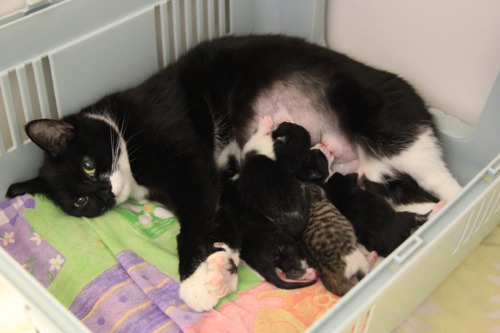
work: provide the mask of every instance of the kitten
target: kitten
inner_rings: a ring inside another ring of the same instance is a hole
[[[444,164],[432,117],[423,101],[409,84],[395,75],[369,67],[339,53],[297,38],[273,35],[262,36],[226,37],[200,43],[166,68],[136,87],[108,95],[74,115],[58,120],[38,120],[27,125],[28,136],[47,153],[38,177],[10,186],[7,195],[11,197],[25,193],[44,193],[67,213],[78,216],[97,216],[129,197],[146,198],[163,203],[176,214],[181,225],[178,244],[181,298],[190,306],[200,311],[211,309],[222,295],[221,290],[232,290],[220,285],[211,290],[215,282],[206,265],[209,256],[219,256],[226,262],[217,267],[221,276],[233,269],[228,259],[237,257],[237,251],[215,247],[209,228],[217,217],[220,189],[217,185],[216,160],[229,142],[235,141],[241,146],[247,141],[260,118],[266,115],[293,119],[310,133],[312,144],[323,143],[335,157],[329,169],[347,174],[361,167],[370,181],[380,182],[384,177],[398,171],[409,174],[423,188],[441,200],[451,200],[461,189]],[[217,242],[230,242],[220,238]]]
[[[309,222],[303,234],[303,242],[306,250],[308,262],[317,272],[326,289],[339,296],[343,296],[348,291],[363,277],[368,273],[371,265],[376,259],[377,255],[374,251],[366,257],[357,247],[356,236],[352,224],[336,208],[327,198],[320,186],[310,183],[307,188],[310,195],[311,203]]]
[[[315,283],[315,278],[309,281],[302,282],[284,281],[277,275],[276,267],[280,268],[288,279],[301,280],[309,274],[301,263],[305,259],[298,244],[308,219],[309,211],[309,201],[302,185],[292,176],[307,156],[310,143],[310,137],[306,130],[299,126],[288,123],[282,123],[272,132],[273,122],[272,117],[263,117],[256,132],[243,147],[243,157],[229,153],[220,177],[223,185],[220,214],[227,220],[227,224],[233,223],[241,240],[240,257],[269,282],[280,288],[288,289],[304,287]]]
[[[271,132],[273,121],[271,117],[263,117],[259,123],[258,130],[243,147],[243,153],[242,170],[238,179],[238,191],[240,199],[252,209],[266,217],[293,237],[299,237],[307,223],[309,212],[309,202],[306,191],[301,182],[296,179],[294,175],[307,157],[310,149],[310,135],[303,127],[287,122],[280,123],[277,128]]]
[[[384,257],[388,255],[393,251],[411,235],[411,233],[428,220],[431,210],[425,214],[418,214],[406,211],[400,212],[395,211],[391,206],[383,197],[361,188],[358,184],[358,173],[343,175],[335,172],[325,184],[324,188],[330,200],[349,220],[353,224],[359,243],[363,244],[369,251],[373,250]]]

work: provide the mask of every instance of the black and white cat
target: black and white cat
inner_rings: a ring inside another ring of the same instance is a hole
[[[163,203],[176,213],[181,225],[178,244],[181,296],[188,305],[199,310],[210,310],[229,287],[219,286],[212,288],[213,276],[207,267],[207,257],[216,256],[223,263],[215,267],[231,287],[237,278],[226,274],[232,271],[231,259],[235,261],[236,251],[215,246],[208,229],[216,216],[219,191],[215,161],[226,145],[234,139],[241,146],[249,139],[260,118],[269,114],[276,121],[284,117],[292,119],[310,132],[312,144],[322,142],[335,157],[330,169],[348,174],[361,167],[370,181],[383,182],[384,177],[398,171],[408,174],[423,188],[441,200],[450,201],[461,189],[444,164],[432,117],[423,101],[409,84],[393,74],[372,68],[326,48],[291,37],[268,35],[264,36],[225,37],[202,43],[139,86],[107,96],[76,114],[59,120],[38,120],[27,125],[27,135],[47,153],[38,177],[10,186],[7,195],[13,196],[25,193],[45,193],[67,213],[78,216],[97,216],[128,197],[146,197]],[[216,300],[199,304],[203,298]]]
[[[240,257],[269,282],[280,288],[289,289],[305,287],[315,283],[315,273],[305,267],[305,257],[300,246],[303,232],[309,220],[309,196],[303,185],[293,175],[308,156],[310,144],[310,137],[307,131],[300,126],[286,122],[281,123],[273,131],[274,123],[269,115],[260,120],[258,128],[243,148],[241,154],[237,147],[228,153],[230,157],[226,160],[222,160],[221,170],[223,186],[219,212],[226,221],[226,229],[236,230],[236,234],[233,238],[239,237],[241,241],[240,248]],[[279,277],[276,268],[280,268],[288,280],[284,280]]]

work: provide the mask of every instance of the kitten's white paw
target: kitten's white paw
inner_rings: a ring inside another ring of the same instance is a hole
[[[238,277],[236,269],[239,264],[239,252],[231,249],[225,243],[217,243],[213,246],[224,250],[213,253],[207,258],[190,277],[182,281],[180,285],[180,298],[192,309],[198,312],[211,310],[218,302],[220,298],[231,292],[235,291],[237,287]]]

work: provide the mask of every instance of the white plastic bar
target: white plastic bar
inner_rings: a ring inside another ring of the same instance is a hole
[[[181,43],[182,45],[181,38],[182,38],[181,33],[180,19],[180,14],[179,1],[177,0],[171,0],[172,6],[172,17],[173,23],[172,21],[173,30],[172,34],[174,39],[174,48],[175,60],[177,60],[180,56],[182,54],[181,49]]]
[[[1,128],[0,126],[0,157],[5,154],[7,149],[3,138],[4,132],[3,134],[4,129],[3,125]],[[1,114],[6,116],[5,108],[3,99],[3,95],[1,87],[0,88],[0,112]],[[9,133],[4,133],[7,134]]]
[[[168,65],[172,60],[170,56],[169,30],[168,17],[168,8],[167,3],[168,1],[159,4],[160,15],[161,35],[162,40],[162,44],[163,64]]]
[[[203,13],[204,13],[203,7],[204,5],[204,1],[202,0],[196,0],[196,21],[197,37],[197,41],[199,42],[204,40],[205,38],[204,21],[204,17]]]
[[[16,68],[16,72],[18,85],[21,99],[23,115],[26,122],[33,120],[34,116],[33,110],[33,106],[29,92],[29,85],[26,70],[26,66]],[[15,110],[18,112],[20,110]]]
[[[13,143],[13,147],[6,150],[11,151],[15,149],[20,145],[22,141],[19,129],[14,103],[12,99],[12,92],[8,78],[9,73],[5,73],[7,74],[0,78],[0,85],[2,92],[5,107],[8,126]]]
[[[218,21],[219,32],[219,36],[222,36],[226,34],[226,17],[225,12],[226,14],[225,4],[225,0],[217,0],[218,2],[218,15],[219,23]]]
[[[206,17],[208,21],[208,38],[212,40],[215,36],[215,31],[214,4],[214,0],[207,0],[206,3]]]
[[[185,39],[185,43],[186,49],[190,49],[194,44],[193,35],[193,27],[194,19],[192,16],[192,4],[191,0],[184,0],[184,21]]]

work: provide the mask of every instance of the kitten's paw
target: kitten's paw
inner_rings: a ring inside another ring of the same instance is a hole
[[[263,134],[267,134],[271,132],[273,128],[274,124],[273,118],[270,116],[265,116],[260,119],[259,124],[258,131],[262,132]]]
[[[231,292],[235,291],[237,287],[238,277],[236,271],[239,264],[239,252],[231,249],[226,244],[220,243],[216,243],[214,247],[223,249],[210,255],[197,269],[190,277],[182,281],[180,287],[180,297],[189,307],[198,312],[211,310],[218,302],[220,298]]]
[[[445,206],[446,202],[442,200],[438,202],[430,212],[429,217],[429,219],[435,215]]]
[[[370,265],[370,266],[374,266],[376,264],[378,257],[378,253],[376,251],[372,251],[364,254],[367,260]]]
[[[364,169],[362,167],[358,167],[358,170],[357,168],[356,172],[358,175],[358,185],[361,185],[362,184],[365,177]]]

